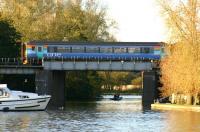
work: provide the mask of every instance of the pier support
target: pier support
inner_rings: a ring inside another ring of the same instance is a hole
[[[154,103],[154,99],[155,100],[159,97],[158,92],[158,83],[157,83],[159,78],[158,77],[155,71],[146,71],[142,73],[143,79],[143,88],[142,103],[143,107],[147,108],[151,108],[151,104]]]
[[[43,70],[45,71],[40,71],[36,73],[35,80],[36,88],[36,92],[40,95],[48,94],[51,95],[51,99],[49,105],[47,106],[54,107],[63,107],[65,102],[65,72],[63,71],[55,71]]]

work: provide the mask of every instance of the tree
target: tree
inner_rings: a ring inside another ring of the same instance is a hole
[[[70,71],[72,72],[67,72],[66,77],[66,97],[69,99],[77,100],[82,99],[94,99],[101,94],[101,79],[96,72],[92,71],[81,71],[83,72],[77,71]]]
[[[47,0],[38,1],[32,0],[14,0],[6,1],[8,0],[3,0],[5,4],[2,11],[2,16],[8,19],[13,20],[14,27],[22,34],[22,41],[24,42],[32,40],[54,40],[63,41],[61,40],[70,41],[111,41],[115,40],[113,36],[108,31],[115,26],[115,22],[106,18],[106,12],[105,8],[100,8],[97,3],[92,0],[87,0],[83,2],[82,0],[68,0],[67,3],[61,1]]]
[[[161,65],[161,69],[162,77],[161,79],[164,86],[162,90],[164,95],[168,96],[173,93],[179,93],[188,95],[187,103],[190,104],[192,95],[195,99],[194,103],[195,105],[197,101],[197,96],[200,91],[200,54],[199,56],[200,48],[200,36],[199,38],[200,28],[199,30],[200,24],[199,17],[200,7],[199,9],[200,1],[198,0],[188,0],[186,1],[182,0],[178,1],[158,0],[159,3],[162,10],[162,14],[166,19],[166,24],[169,29],[169,41],[166,49],[167,56],[162,60]]]
[[[0,19],[0,52],[1,50],[0,55],[1,58],[6,57],[6,58],[13,57],[19,57],[20,55],[20,45],[16,43],[19,41],[20,41],[21,36],[19,32],[17,32],[15,28],[13,26],[11,21],[3,20],[5,19]]]
[[[38,40],[77,41],[115,41],[113,35],[108,31],[115,26],[115,22],[113,20],[107,19],[106,14],[105,8],[101,8],[94,0],[69,0],[65,2],[58,0],[42,0],[38,1],[34,0],[2,0],[6,3],[2,10],[2,17],[13,21],[14,26],[22,35],[22,41],[24,42],[32,40]],[[72,93],[78,97],[85,97],[92,98],[99,93],[99,88],[101,85],[100,77],[98,76],[96,72],[90,72],[85,71],[81,72],[66,72],[67,95],[71,96],[73,94],[68,94],[68,93]],[[82,93],[85,95],[78,95]]]

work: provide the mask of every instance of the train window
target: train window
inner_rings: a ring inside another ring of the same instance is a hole
[[[85,52],[85,48],[83,47],[72,47],[72,52],[75,53],[84,53]]]
[[[140,48],[138,47],[129,47],[128,49],[128,53],[140,53]]]
[[[56,48],[58,47],[48,47],[47,49],[48,53],[56,53],[58,49]]]
[[[72,48],[69,47],[65,47],[65,52],[70,53],[72,51],[70,49]]]
[[[42,47],[40,45],[38,48],[38,52],[41,52],[42,51]]]
[[[141,49],[141,53],[150,53],[150,48],[148,47],[142,47]]]
[[[65,51],[65,47],[57,47],[57,52],[62,53],[66,52]]]
[[[112,53],[112,47],[100,47],[100,53]]]
[[[70,47],[57,47],[57,52],[60,53],[69,53],[70,51]]]
[[[153,53],[153,48],[149,47],[142,47],[141,49],[141,53],[146,53],[144,54]]]
[[[89,53],[99,53],[99,47],[86,47],[86,52]]]
[[[35,51],[35,46],[32,46],[32,51]]]
[[[126,48],[114,47],[114,53],[126,53]]]
[[[58,51],[58,47],[53,47],[54,53],[57,53]]]
[[[48,47],[47,49],[48,53],[53,53],[54,51],[54,47]]]
[[[161,49],[162,54],[163,53],[165,52],[164,47],[161,48]]]

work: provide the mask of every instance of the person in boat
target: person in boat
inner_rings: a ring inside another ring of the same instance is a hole
[[[116,99],[120,97],[120,94],[115,94],[114,97],[114,99]]]

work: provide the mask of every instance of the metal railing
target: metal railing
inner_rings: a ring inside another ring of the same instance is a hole
[[[0,58],[0,66],[41,66],[42,64],[42,60],[40,59],[28,59],[26,63],[23,62],[25,61],[21,58]]]

